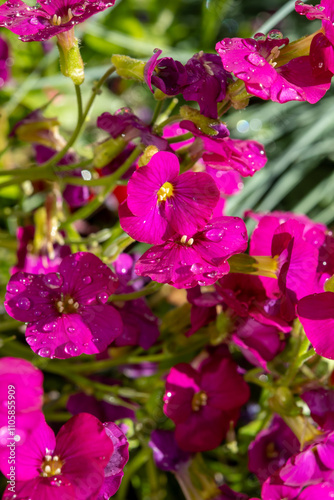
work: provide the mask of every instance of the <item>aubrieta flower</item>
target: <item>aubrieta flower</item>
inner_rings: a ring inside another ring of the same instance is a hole
[[[9,48],[7,43],[5,39],[4,38],[0,36],[0,88],[2,88],[9,79],[10,77],[9,63],[10,59],[9,58]]]
[[[176,232],[183,234],[190,235],[203,228],[212,215],[212,211],[219,199],[219,191],[210,175],[203,172],[186,172],[179,175],[180,165],[176,155],[168,152],[158,152],[151,159],[147,165],[140,168],[134,173],[128,183],[127,190],[128,194],[127,199],[120,207],[119,211],[120,223],[122,227],[130,236],[139,241],[154,244],[161,244]]]
[[[318,387],[317,389],[312,389],[302,393],[300,397],[309,407],[312,419],[318,424],[320,428],[324,430],[331,431],[334,427],[334,390],[330,389],[326,389],[322,387]]]
[[[334,359],[334,345],[333,338],[334,316],[334,293],[331,291],[321,293],[317,293],[303,297],[297,304],[297,314],[307,336],[317,353],[322,356],[329,359]]]
[[[19,36],[20,40],[25,41],[44,41],[63,32],[72,30],[73,26],[81,23],[93,15],[106,9],[113,6],[115,2],[108,0],[40,0],[38,6],[32,7],[20,0],[7,0],[0,8],[0,24]]]
[[[178,364],[171,369],[166,381],[166,391],[164,397],[164,412],[175,424],[175,439],[181,449],[190,452],[206,451],[217,447],[226,435],[231,423],[235,423],[238,418],[240,407],[247,402],[249,395],[248,385],[237,371],[237,365],[228,357],[217,353],[203,361],[196,371],[191,365],[184,363]]]
[[[177,288],[189,288],[199,285],[210,285],[229,272],[229,266],[227,259],[234,254],[244,252],[247,247],[247,232],[246,227],[242,219],[235,217],[219,217],[211,220],[201,231],[188,235],[177,234],[170,238],[163,244],[154,246],[147,250],[138,261],[135,268],[138,275],[147,276],[160,283],[168,283]]]
[[[162,52],[161,50],[156,50],[145,66],[144,75],[145,81],[153,93],[152,84],[166,94],[170,96],[176,95],[181,93],[186,101],[196,101],[199,105],[201,113],[206,116],[215,119],[217,118],[217,103],[223,101],[226,95],[227,85],[228,79],[232,77],[229,72],[224,69],[219,57],[215,54],[203,53],[203,51],[196,54],[184,65],[177,61],[169,57],[159,58]]]
[[[148,444],[153,451],[153,456],[155,463],[160,470],[176,472],[181,466],[189,461],[191,457],[190,453],[183,450],[177,445],[173,431],[165,430],[156,430],[151,433],[150,440]]]
[[[15,493],[11,492],[9,484],[2,499],[8,500],[28,498],[32,500],[40,500],[44,499],[53,500],[62,499],[75,500],[79,498],[83,500],[100,500],[108,498],[104,493],[111,491],[115,493],[119,486],[122,474],[122,470],[128,458],[126,438],[117,426],[111,423],[103,425],[97,418],[85,413],[73,417],[61,428],[56,437],[50,427],[44,422],[38,426],[23,445],[16,444],[16,476]],[[0,467],[5,476],[9,476],[10,468],[7,457],[0,457]]]
[[[111,137],[115,139],[121,136],[124,139],[125,143],[137,137],[140,137],[143,143],[147,146],[152,145],[156,146],[159,150],[165,150],[169,148],[167,140],[153,133],[151,127],[145,123],[139,118],[128,108],[121,108],[113,114],[105,112],[97,118],[97,127],[109,133]]]
[[[284,103],[288,101],[307,101],[312,104],[318,102],[324,95],[329,88],[331,83],[332,73],[325,69],[314,72],[311,56],[302,56],[291,60],[285,64],[280,63],[279,57],[282,46],[286,46],[289,40],[276,30],[272,30],[267,37],[260,33],[254,39],[250,38],[243,39],[239,38],[226,38],[217,44],[216,48],[221,58],[225,69],[234,73],[237,78],[244,81],[247,92],[266,100],[270,99],[275,102]]]
[[[267,159],[263,145],[256,141],[248,140],[241,140],[226,138],[219,141],[214,138],[205,137],[201,137],[203,144],[203,160],[206,166],[219,171],[236,171],[244,177],[253,176],[255,172],[259,170],[265,166]]]
[[[281,467],[286,463],[287,459],[298,452],[300,448],[300,444],[298,440],[291,430],[279,416],[275,416],[272,421],[269,427],[259,432],[255,439],[250,445],[248,451],[249,462],[248,465],[249,470],[257,476],[262,484],[268,477],[272,475]]]
[[[334,26],[333,28],[334,17],[333,4],[331,0],[321,0],[320,4],[315,6],[305,4],[302,0],[297,0],[295,4],[295,8],[298,13],[305,16],[310,20],[314,20],[318,19],[322,21],[322,29],[320,33],[316,33],[312,40],[310,54],[314,72],[315,71],[321,72],[327,69],[332,73],[334,73]]]
[[[8,451],[7,445],[9,442],[10,436],[8,429],[9,423],[14,428],[17,441],[24,443],[32,430],[41,422],[45,419],[41,410],[43,402],[43,373],[26,360],[18,358],[5,357],[0,360],[0,376],[1,380],[0,391],[0,456],[3,452],[3,450]]]
[[[26,330],[26,339],[32,350],[41,356],[64,359],[84,353],[92,354],[104,351],[109,344],[122,332],[122,322],[119,314],[111,305],[107,304],[108,298],[116,290],[118,283],[117,277],[99,258],[92,254],[83,252],[79,252],[65,257],[60,265],[57,273],[50,273],[43,275],[20,272],[11,277],[7,287],[5,306],[7,313],[18,320],[28,323]]]

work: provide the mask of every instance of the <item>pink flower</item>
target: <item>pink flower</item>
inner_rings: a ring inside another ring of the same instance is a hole
[[[244,81],[247,92],[266,100],[270,99],[276,102],[283,103],[296,100],[315,103],[321,99],[329,88],[331,83],[332,73],[324,69],[320,72],[314,70],[310,56],[303,56],[290,60],[287,64],[279,65],[280,48],[288,44],[288,39],[284,38],[277,30],[272,30],[266,39],[265,35],[260,34],[254,39],[249,38],[245,39],[237,38],[230,39],[226,38],[217,44],[216,48],[222,60],[225,69],[234,73],[237,78]]]
[[[123,229],[133,238],[146,243],[161,244],[169,238],[176,232],[189,235],[203,228],[212,215],[212,211],[218,202],[219,196],[219,191],[210,175],[202,172],[188,172],[178,175],[180,167],[177,156],[168,152],[160,152],[155,154],[147,165],[140,168],[133,174],[128,184],[128,198],[119,208],[120,223]]]
[[[307,296],[301,299],[297,305],[297,315],[305,331],[306,336],[310,341],[317,353],[325,358],[334,359],[334,343],[333,339],[334,317],[334,293],[329,291],[330,292],[319,293]]]
[[[242,219],[235,217],[219,217],[211,220],[201,231],[191,235],[176,235],[172,237],[164,244],[151,247],[138,261],[136,265],[136,271],[138,275],[151,277],[151,279],[160,283],[168,283],[177,288],[190,288],[198,285],[211,285],[219,278],[228,273],[229,267],[227,260],[231,255],[245,251],[247,247],[247,232],[246,227]]]
[[[43,400],[43,373],[35,367],[29,362],[22,359],[9,357],[5,357],[0,360],[0,376],[1,380],[0,391],[0,447],[1,453],[3,453],[2,446],[6,451],[6,446],[10,437],[8,429],[8,417],[13,415],[15,418],[13,426],[15,429],[15,435],[19,436],[19,442],[24,443],[32,430],[44,419],[43,413],[41,411]]]
[[[172,368],[167,378],[166,385],[164,412],[175,424],[175,439],[180,448],[186,451],[193,452],[210,450],[216,448],[225,436],[232,421],[234,424],[238,417],[240,407],[247,402],[249,395],[249,387],[237,371],[237,365],[228,357],[222,357],[217,353],[204,361],[196,371],[191,365],[184,363],[179,364]]]
[[[9,55],[9,48],[7,43],[3,37],[0,37],[0,88],[2,88],[9,79],[10,77],[9,60],[10,62]]]
[[[61,428],[56,437],[50,427],[44,422],[37,427],[25,444],[16,446],[16,474],[15,495],[11,492],[9,484],[3,498],[7,500],[29,498],[33,500],[55,500],[62,499],[75,500],[79,498],[83,500],[94,500],[107,498],[99,494],[102,487],[115,492],[119,485],[123,468],[128,458],[126,440],[115,424],[109,424],[105,426],[95,417],[86,413],[82,413],[73,417]],[[9,478],[10,466],[7,459],[1,457],[0,466],[3,473]],[[106,481],[114,483],[112,487],[104,485]]]
[[[0,8],[0,24],[19,36],[20,40],[25,41],[41,41],[46,40],[60,33],[71,30],[73,26],[84,21],[93,15],[114,5],[114,0],[51,0],[39,0],[39,6],[31,7],[20,0],[7,0]]]
[[[212,138],[205,137],[201,137],[204,146],[203,157],[203,161],[207,167],[218,170],[219,172],[236,171],[244,177],[249,176],[253,176],[255,172],[259,170],[265,166],[267,159],[263,145],[255,141],[248,140],[246,141],[227,138],[220,140],[216,140]]]
[[[59,267],[59,272],[42,275],[20,272],[13,275],[8,284],[5,305],[6,311],[17,320],[27,322],[26,337],[28,343],[37,354],[44,357],[56,357],[61,359],[77,356],[83,353],[90,354],[101,352],[122,332],[122,323],[119,313],[110,305],[106,303],[109,297],[117,287],[118,281],[115,275],[99,258],[92,254],[82,252],[65,257]]]

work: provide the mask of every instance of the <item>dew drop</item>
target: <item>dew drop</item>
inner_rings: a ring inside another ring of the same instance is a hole
[[[57,273],[50,273],[46,275],[45,275],[43,279],[45,284],[50,288],[53,289],[59,288],[63,283],[63,278],[61,274]]]
[[[39,349],[36,353],[42,357],[50,357],[51,355],[51,350],[48,348],[44,348],[46,347]]]
[[[283,35],[280,31],[276,29],[273,29],[269,31],[268,36],[269,39],[278,40],[283,39]]]
[[[247,60],[253,65],[257,67],[261,67],[265,65],[266,63],[265,59],[259,54],[255,52],[256,53],[252,53],[247,56],[246,57]]]
[[[77,353],[78,349],[78,347],[72,342],[68,342],[65,346],[65,352],[71,356],[73,356]]]
[[[108,300],[108,294],[105,292],[101,292],[99,293],[98,293],[96,297],[99,302],[103,304],[105,304]]]
[[[36,17],[32,17],[29,21],[30,24],[33,25],[38,25],[39,23],[38,19]]]
[[[89,276],[84,276],[82,279],[82,281],[86,284],[90,284],[92,282],[92,278]]]
[[[72,8],[72,14],[75,16],[80,16],[85,13],[85,8],[81,6],[77,6],[77,7]]]
[[[31,301],[26,297],[21,297],[18,299],[17,306],[18,308],[26,311],[30,309],[31,305]]]

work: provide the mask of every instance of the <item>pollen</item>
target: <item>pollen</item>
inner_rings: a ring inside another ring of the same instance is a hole
[[[66,296],[61,298],[63,299],[56,302],[56,307],[57,311],[61,314],[63,313],[67,314],[71,314],[76,313],[79,308],[79,303],[75,302],[73,298],[69,296]]]
[[[194,240],[195,239],[191,238],[188,239],[187,235],[183,235],[181,238],[180,242],[184,245],[188,246],[192,246],[194,242]]]
[[[169,198],[173,196],[174,188],[172,184],[168,182],[167,182],[162,185],[157,194],[158,200],[159,202],[166,201],[168,197]]]
[[[64,463],[60,458],[59,456],[55,455],[56,456],[46,455],[43,462],[41,466],[41,472],[40,476],[43,477],[50,477],[61,474],[61,470],[64,464]]]
[[[191,405],[194,412],[195,411],[199,411],[201,407],[203,407],[207,405],[207,401],[208,399],[207,394],[203,391],[199,391],[199,392],[194,394]]]

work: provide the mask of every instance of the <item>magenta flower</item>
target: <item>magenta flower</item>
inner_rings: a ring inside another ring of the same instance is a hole
[[[0,88],[2,88],[9,79],[10,78],[9,61],[9,48],[7,43],[4,38],[0,37]]]
[[[237,371],[237,367],[231,359],[217,355],[205,360],[197,370],[185,363],[174,366],[167,377],[166,385],[164,413],[175,423],[175,440],[182,450],[193,452],[211,450],[219,446],[230,426],[230,422],[235,423],[238,417],[240,408],[249,399],[249,388]]]
[[[105,471],[113,457],[116,448],[105,426],[92,415],[82,413],[72,418],[62,426],[56,437],[50,427],[44,422],[37,427],[25,444],[16,446],[16,475],[15,494],[13,494],[9,484],[3,498],[7,500],[29,498],[33,500],[55,500],[62,499],[75,500],[79,498],[83,500],[96,500],[105,480]],[[1,456],[0,466],[3,473],[8,477],[10,471],[8,461]],[[109,431],[114,436],[113,426]]]
[[[128,452],[129,445],[126,436],[119,427],[112,422],[104,424],[104,428],[107,435],[112,442],[114,449],[110,459],[104,471],[105,478],[96,500],[108,500],[116,493],[120,486],[124,474],[123,470],[129,459],[129,450]]]
[[[83,353],[90,354],[101,352],[122,332],[122,323],[119,313],[110,305],[106,303],[109,297],[117,287],[118,281],[115,275],[99,258],[92,254],[83,252],[65,257],[59,267],[59,273],[49,273],[44,275],[19,272],[12,276],[7,286],[5,308],[9,315],[20,321],[27,322],[26,339],[34,352],[44,357],[54,357],[62,359],[77,356]]]
[[[236,171],[244,177],[249,176],[253,176],[255,172],[259,170],[265,166],[267,159],[263,145],[255,141],[248,140],[246,141],[227,138],[218,141],[213,138],[202,137],[203,145],[203,160],[206,166],[219,171]]]
[[[286,64],[280,65],[279,60],[280,48],[288,44],[288,39],[284,38],[276,29],[271,31],[266,39],[265,35],[260,34],[254,39],[249,38],[245,39],[237,38],[223,40],[215,46],[220,56],[225,69],[234,73],[236,77],[244,81],[247,92],[266,100],[270,100],[281,103],[297,100],[315,103],[321,99],[329,88],[331,83],[332,73],[324,69],[320,72],[314,70],[310,56],[303,56],[293,59]]]
[[[212,215],[212,211],[219,199],[219,191],[211,176],[203,172],[186,172],[179,175],[180,166],[177,156],[168,152],[157,152],[147,165],[140,168],[134,173],[129,181],[127,189],[128,195],[127,200],[119,208],[120,223],[123,229],[133,238],[146,243],[161,244],[175,233],[190,235],[203,228]]]
[[[41,410],[43,402],[43,373],[35,367],[29,362],[22,359],[9,357],[5,357],[0,360],[0,375],[1,379],[0,394],[0,454],[8,450],[6,447],[10,438],[8,425],[15,429],[15,434],[20,442],[24,443],[33,429],[45,419]],[[13,420],[9,421],[10,416],[13,416]]]
[[[160,283],[168,283],[177,288],[190,288],[198,285],[210,285],[214,283],[221,277],[229,272],[229,265],[227,260],[231,255],[245,251],[247,247],[247,232],[246,227],[242,219],[235,217],[222,217],[213,219],[201,231],[190,236],[184,235],[176,235],[172,237],[164,244],[152,247],[143,254],[136,264],[136,271],[138,275],[151,277],[151,279]]]
[[[325,358],[334,359],[334,344],[333,339],[334,317],[334,292],[325,292],[323,293],[318,293],[304,297],[297,303],[297,315],[305,331],[306,336],[310,341],[317,353]]]
[[[193,452],[210,450],[216,448],[221,442],[230,427],[231,422],[235,423],[238,417],[240,407],[247,402],[249,395],[249,387],[237,371],[237,366],[230,358],[217,354],[207,358],[196,371],[191,365],[184,363],[179,364],[172,368],[167,378],[166,385],[164,412],[175,424],[175,439],[180,448],[186,451]]]
[[[0,7],[0,24],[19,36],[20,40],[25,41],[43,41],[61,33],[71,30],[73,26],[81,23],[93,15],[106,9],[114,5],[114,0],[54,0],[40,0],[38,6],[31,7],[20,0],[9,0]]]
[[[334,73],[334,26],[333,28],[334,16],[333,5],[331,0],[321,0],[320,4],[315,6],[306,4],[299,0],[297,0],[295,4],[295,8],[298,13],[305,16],[310,20],[318,19],[322,21],[322,32],[316,34],[312,40],[310,51],[310,55],[314,72],[320,72],[325,70],[323,69],[327,69],[332,73]]]

